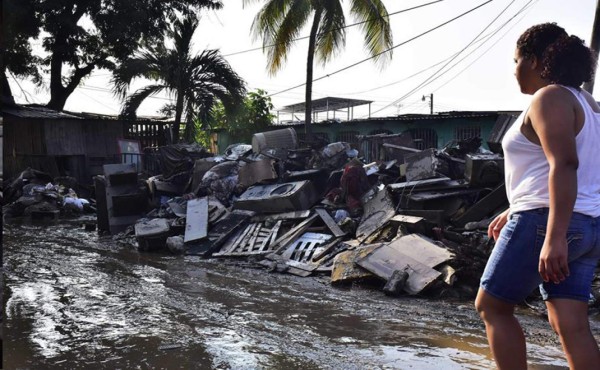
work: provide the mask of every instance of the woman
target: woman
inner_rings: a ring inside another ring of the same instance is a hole
[[[533,96],[529,108],[523,112],[506,134],[502,143],[505,156],[506,185],[510,208],[495,218],[489,226],[488,235],[497,241],[484,272],[475,305],[485,324],[489,344],[499,369],[527,369],[525,335],[514,315],[514,306],[523,301],[538,285],[547,306],[550,324],[558,334],[571,369],[600,369],[600,350],[590,330],[587,311],[593,275],[600,256],[600,108],[591,95],[579,88],[582,83],[592,78],[595,67],[594,56],[577,36],[571,36],[553,22],[530,27],[518,39],[515,57],[516,77],[522,92]]]

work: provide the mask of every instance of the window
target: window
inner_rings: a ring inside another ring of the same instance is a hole
[[[459,141],[473,138],[474,137],[481,137],[481,127],[479,126],[461,126],[455,128],[455,140]]]
[[[337,142],[346,142],[350,144],[352,148],[357,148],[358,144],[358,140],[357,136],[360,135],[359,131],[342,131],[337,134],[336,139]]]
[[[417,149],[422,150],[430,148],[437,148],[437,143],[438,139],[435,130],[428,128],[415,128],[413,129],[409,129],[408,132],[411,135]]]

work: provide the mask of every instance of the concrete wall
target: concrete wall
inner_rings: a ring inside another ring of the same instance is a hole
[[[409,130],[414,133],[424,133],[433,132],[435,137],[434,141],[437,149],[441,148],[454,139],[457,134],[479,130],[483,142],[483,146],[487,148],[486,141],[492,130],[498,116],[495,112],[485,115],[470,117],[454,117],[450,116],[442,118],[437,117],[429,119],[421,117],[413,120],[407,119],[394,119],[384,120],[376,119],[323,124],[317,123],[312,125],[312,133],[324,136],[331,142],[342,141],[352,142],[347,138],[355,133],[361,135],[370,135],[383,132],[394,134],[399,134]],[[234,143],[225,131],[218,131],[217,136],[217,145],[219,153],[223,153],[227,146]],[[290,126],[273,126],[273,130],[285,127],[293,127],[299,135],[299,139],[303,138],[305,127],[301,124]]]

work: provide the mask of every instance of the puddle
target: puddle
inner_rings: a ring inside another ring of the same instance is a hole
[[[460,304],[409,298],[390,299],[381,292],[365,288],[338,289],[330,286],[326,279],[306,278],[268,273],[263,270],[244,268],[229,260],[203,260],[196,257],[178,257],[156,254],[142,254],[71,225],[45,227],[10,225],[4,228],[5,283],[4,364],[6,369],[25,368],[85,369],[99,367],[121,369],[137,368],[276,369],[488,369],[492,367],[482,326],[468,302]],[[562,369],[567,368],[557,341],[530,346],[532,369]]]

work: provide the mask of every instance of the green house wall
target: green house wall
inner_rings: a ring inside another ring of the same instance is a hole
[[[360,120],[341,122],[317,123],[313,124],[312,129],[313,134],[325,134],[329,142],[344,141],[349,140],[340,140],[342,134],[349,131],[356,132],[360,135],[370,135],[378,133],[384,130],[393,134],[399,134],[412,129],[431,129],[437,137],[435,144],[437,149],[443,148],[446,144],[455,139],[457,130],[467,130],[471,128],[478,128],[483,142],[483,146],[487,149],[486,142],[498,118],[499,113],[480,113],[474,113],[447,117],[437,116],[420,116],[413,118],[401,116],[388,119],[380,119]],[[217,145],[219,153],[223,153],[228,146],[235,143],[225,131],[218,131],[217,136]],[[291,127],[302,137],[304,132],[304,124],[295,125],[273,125],[272,130]]]

